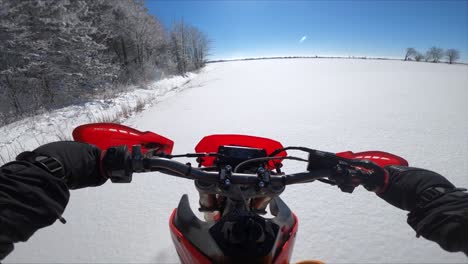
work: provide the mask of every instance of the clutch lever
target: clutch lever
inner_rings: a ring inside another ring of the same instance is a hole
[[[333,153],[320,151],[312,149],[307,149],[309,156],[307,171],[329,170],[329,182],[325,183],[335,184],[344,192],[352,193],[356,187],[364,183],[365,183],[364,187],[369,190],[374,191],[379,188],[379,182],[387,176],[385,170],[376,164],[368,160],[354,160],[341,157],[338,156]]]

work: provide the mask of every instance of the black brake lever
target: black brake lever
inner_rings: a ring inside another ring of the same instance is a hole
[[[333,169],[332,167],[330,179],[332,179],[342,192],[352,193],[354,190],[359,184],[360,183],[356,183],[355,178],[359,172],[359,171],[353,169],[347,165],[339,164],[337,164]]]

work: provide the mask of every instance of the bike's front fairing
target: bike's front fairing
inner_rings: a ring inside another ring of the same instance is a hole
[[[172,214],[170,220],[171,235],[177,251],[182,263],[288,263],[290,258],[297,230],[298,222],[296,217],[279,197],[274,198],[270,203],[270,211],[274,218],[264,218],[254,213],[242,210],[234,210],[224,216],[217,221],[208,222],[202,221],[196,217],[190,207],[187,195],[183,195],[177,208]]]
[[[291,254],[297,228],[297,219],[283,201],[278,196],[268,199],[273,218],[264,218],[252,210],[242,202],[235,200],[244,196],[227,198],[222,206],[223,216],[215,221],[201,221],[194,214],[189,205],[187,196],[185,194],[181,199],[177,209],[175,209],[170,221],[170,226],[173,240],[182,263],[287,263]],[[279,142],[271,139],[245,135],[213,135],[204,137],[195,148],[197,153],[218,153],[217,157],[205,157],[199,160],[200,166],[214,166],[221,170],[226,164],[233,168],[246,160],[268,156],[276,150],[284,148]],[[268,161],[262,164],[253,164],[254,172],[259,165],[269,169],[281,168],[281,158],[287,155],[284,150],[275,155],[278,159]],[[208,206],[200,204],[202,209],[214,209]],[[200,181],[196,181],[197,188],[200,192]],[[239,187],[239,192],[246,191],[245,187]],[[243,166],[244,172],[250,168],[247,166]]]
[[[280,142],[267,138],[260,137],[247,135],[231,134],[216,134],[214,135],[206,136],[199,142],[195,148],[196,153],[211,152],[218,152],[221,146],[239,146],[243,147],[263,149],[268,156],[275,151],[284,148]],[[216,165],[216,157],[206,157],[201,160],[201,165],[206,167]],[[268,169],[274,169],[281,165],[281,159],[278,159],[269,161],[266,165]],[[281,158],[287,155],[286,151],[282,151],[273,156]]]

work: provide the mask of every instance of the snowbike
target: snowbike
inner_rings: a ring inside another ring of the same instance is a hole
[[[205,221],[199,220],[190,207],[187,195],[183,195],[177,207],[170,216],[169,225],[173,242],[182,263],[289,263],[298,227],[298,218],[288,207],[280,197],[286,185],[306,183],[316,181],[338,186],[343,192],[351,192],[366,178],[381,176],[385,172],[382,168],[388,165],[399,165],[408,166],[408,161],[398,156],[380,151],[370,151],[355,153],[350,151],[335,153],[320,151],[304,147],[285,147],[279,142],[271,139],[246,135],[223,135],[217,134],[204,137],[195,147],[195,153],[172,155],[173,141],[167,138],[152,132],[142,132],[126,126],[108,123],[96,123],[79,126],[73,132],[73,136],[76,141],[94,144],[104,151],[102,162],[106,172],[112,182],[123,183],[131,183],[133,173],[155,171],[177,177],[193,180],[199,193],[199,211],[204,213]],[[283,160],[297,160],[307,163],[306,171],[292,174],[284,173],[281,168]],[[187,163],[183,163],[173,160],[181,157],[196,158],[197,167]],[[309,155],[306,159],[288,155],[287,151],[302,151]],[[273,217],[267,217],[267,207]]]

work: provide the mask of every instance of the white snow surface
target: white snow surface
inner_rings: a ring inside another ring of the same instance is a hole
[[[468,66],[410,62],[338,59],[280,59],[274,60],[241,61],[210,64],[199,74],[179,82],[177,96],[169,96],[125,121],[125,124],[144,131],[154,131],[175,140],[174,153],[189,153],[203,136],[218,133],[248,134],[276,139],[286,146],[304,146],[332,152],[347,151],[381,150],[397,154],[407,159],[412,166],[427,168],[439,172],[459,187],[468,187]],[[6,263],[177,263],[178,259],[170,237],[168,221],[182,194],[188,193],[193,210],[197,209],[197,194],[192,182],[157,173],[135,174],[131,184],[106,184],[100,187],[72,191],[71,199],[64,216],[69,221],[65,225],[58,223],[39,231],[26,243],[18,243],[14,252],[6,259]],[[287,187],[282,198],[299,218],[299,228],[292,260],[318,259],[330,263],[466,263],[467,259],[462,253],[446,253],[437,244],[415,236],[415,232],[406,223],[406,212],[393,207],[363,188],[357,188],[353,194],[342,193],[335,187],[315,182],[307,184]],[[98,112],[106,109],[97,102],[82,106],[75,106],[30,120],[24,120],[0,129],[1,151],[5,151],[7,145],[20,142],[23,147],[35,147],[37,143],[32,136],[55,140],[57,131],[71,132],[72,127],[89,121],[80,114],[88,108]],[[285,161],[284,172],[297,172],[305,169],[305,163]]]
[[[165,79],[151,83],[144,88],[138,87],[129,87],[130,92],[125,92],[115,95],[111,98],[92,101],[81,105],[74,105],[43,114],[34,116],[0,127],[0,165],[15,158],[19,151],[26,150],[30,150],[37,147],[42,144],[57,140],[72,139],[71,133],[75,127],[85,123],[96,122],[120,116],[123,110],[133,115],[132,110],[140,103],[145,103],[146,107],[173,95],[184,88],[192,87],[190,81],[197,75],[193,73],[188,73],[185,77],[178,76]]]

